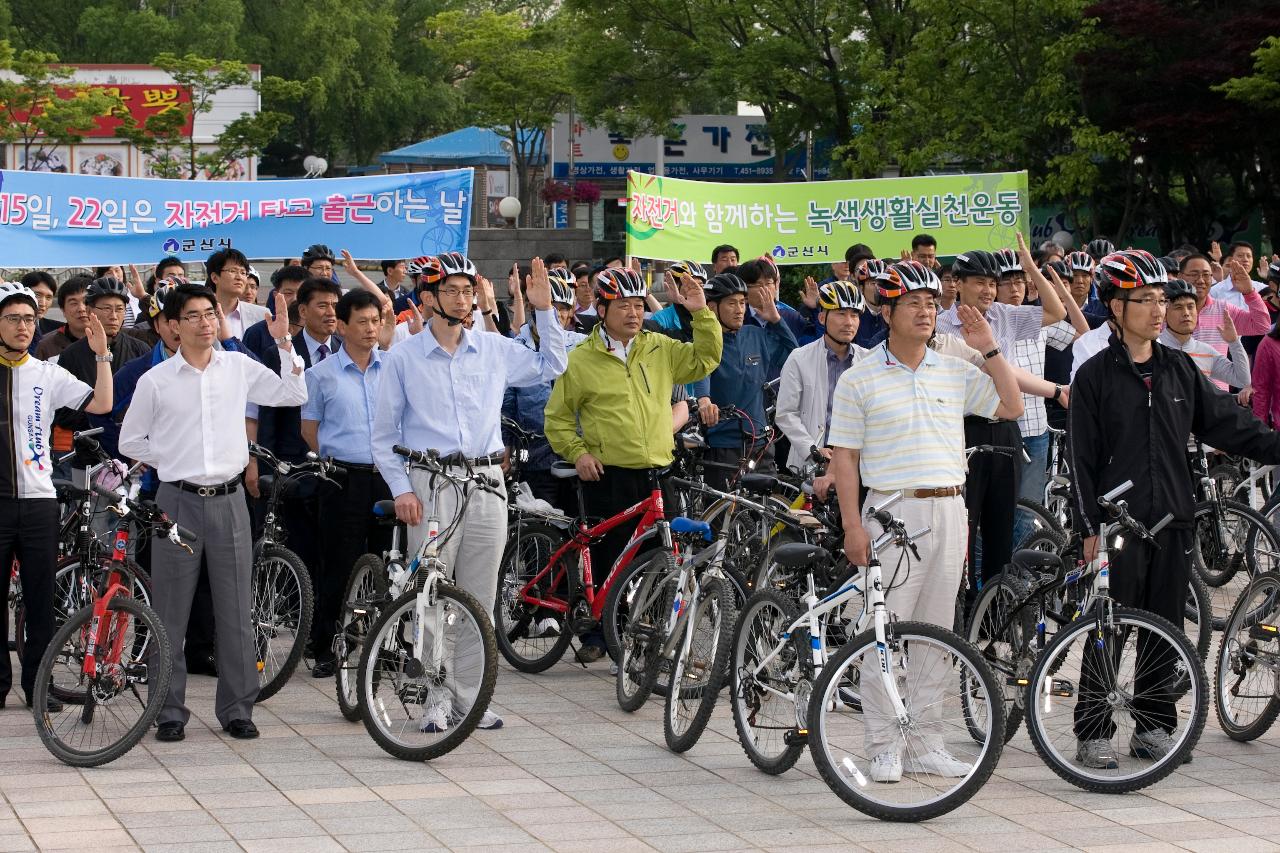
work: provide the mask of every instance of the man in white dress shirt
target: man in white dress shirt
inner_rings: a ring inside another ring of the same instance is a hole
[[[249,262],[242,252],[235,249],[226,249],[213,253],[206,262],[207,283],[216,295],[234,337],[242,340],[246,329],[269,316],[267,307],[243,300],[249,284]]]

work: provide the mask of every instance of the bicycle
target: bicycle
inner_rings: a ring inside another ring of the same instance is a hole
[[[456,531],[476,490],[499,495],[501,483],[473,469],[458,453],[443,457],[436,451],[416,451],[397,445],[392,449],[412,467],[431,472],[432,498],[425,510],[426,535],[406,570],[409,580],[404,592],[381,608],[364,639],[357,676],[359,713],[369,734],[383,750],[402,760],[425,761],[444,755],[462,743],[478,725],[491,700],[497,676],[497,655],[494,629],[476,598],[452,583],[439,551]],[[437,512],[440,497],[446,489],[454,489],[460,500],[455,518],[442,530]]]
[[[1161,617],[1144,610],[1116,605],[1110,594],[1110,539],[1122,530],[1159,548],[1154,535],[1173,518],[1169,515],[1150,530],[1129,515],[1126,503],[1118,498],[1133,485],[1130,480],[1097,499],[1110,518],[1100,526],[1095,560],[1076,570],[1092,577],[1092,598],[1081,607],[1079,616],[1060,629],[1036,660],[1026,678],[1024,702],[1028,731],[1039,755],[1057,775],[1080,788],[1099,793],[1122,793],[1148,787],[1174,771],[1189,757],[1204,727],[1208,699],[1206,679],[1197,651],[1179,628]],[[1111,748],[1131,731],[1127,753]],[[1091,749],[1103,740],[1103,749]]]
[[[914,542],[931,532],[927,527],[913,533],[887,511],[903,496],[896,492],[879,507],[869,506],[866,514],[882,529],[872,542],[859,587],[865,591],[865,607],[855,620],[853,637],[828,660],[824,658],[822,619],[853,600],[856,595],[852,576],[820,601],[812,591],[806,598],[807,610],[799,615],[788,601],[769,589],[755,593],[744,610],[735,639],[732,695],[736,724],[745,721],[748,735],[739,734],[749,757],[774,763],[773,771],[785,770],[807,742],[822,779],[844,802],[866,814],[885,820],[921,821],[947,813],[972,797],[993,771],[1003,747],[1003,707],[994,674],[973,648],[945,627],[895,619],[887,609],[885,594],[893,587],[904,564],[909,575],[912,558],[920,559]],[[882,751],[865,743],[873,738],[887,741],[887,749],[901,748],[907,754],[901,782],[877,781],[873,761]],[[772,727],[757,724],[765,698],[779,699],[783,710],[769,715],[782,721],[781,750],[767,756],[753,737],[756,731],[766,732]],[[793,568],[835,564],[830,553],[819,547],[800,543],[780,546],[775,557]],[[878,554],[892,544],[901,550],[898,565],[886,586]],[[951,765],[942,767],[939,756],[945,754]]]
[[[70,615],[53,638],[37,670],[32,706],[40,740],[54,756],[70,766],[87,767],[108,763],[127,753],[139,742],[159,714],[166,697],[172,668],[172,644],[158,616],[151,608],[133,598],[123,570],[133,521],[148,529],[163,530],[171,542],[188,550],[195,535],[173,522],[154,503],[139,503],[96,486],[96,493],[114,502],[112,510],[119,515],[108,570],[101,586],[92,588],[93,602]]]
[[[334,469],[333,463],[309,453],[305,462],[292,463],[281,460],[265,448],[250,441],[248,452],[266,468],[259,480],[260,490],[268,495],[262,530],[253,547],[251,620],[254,628],[260,688],[255,702],[261,702],[276,694],[291,677],[302,657],[309,637],[314,608],[314,593],[309,571],[299,556],[285,545],[287,534],[279,515],[280,503],[292,484],[304,477],[314,476],[327,480]]]
[[[1253,578],[1237,599],[1227,620],[1215,667],[1215,708],[1221,728],[1231,739],[1242,742],[1251,741],[1266,734],[1280,713],[1280,573],[1266,572]]]
[[[352,722],[360,721],[357,674],[363,644],[382,607],[402,594],[410,576],[401,548],[404,526],[397,520],[393,499],[376,501],[371,511],[379,523],[393,528],[389,549],[381,554],[363,554],[354,563],[343,593],[342,608],[332,646],[335,657],[335,692],[340,711],[345,719]]]

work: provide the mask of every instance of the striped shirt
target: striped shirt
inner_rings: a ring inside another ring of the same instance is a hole
[[[861,450],[860,469],[863,486],[881,491],[956,486],[965,482],[963,417],[969,414],[992,418],[1000,402],[993,381],[972,364],[927,349],[922,363],[915,371],[896,360],[883,343],[870,350],[838,382],[832,408],[829,445]]]
[[[1239,335],[1262,335],[1268,332],[1271,324],[1270,317],[1263,299],[1255,292],[1242,295],[1248,309],[1240,308],[1207,295],[1204,305],[1200,308],[1197,326],[1193,334],[1194,338],[1213,347],[1220,355],[1228,356],[1228,347],[1221,335],[1224,314],[1229,313]]]
[[[1040,329],[1038,336],[1033,339],[1021,339],[1015,343],[1013,360],[1016,365],[1038,378],[1044,379],[1045,345],[1061,351],[1072,345],[1076,338],[1075,328],[1067,321],[1063,320]],[[1044,397],[1023,393],[1024,413],[1017,421],[1023,438],[1040,436],[1047,431],[1048,423]]]
[[[1036,340],[1043,325],[1043,309],[1039,306],[1016,306],[1000,303],[994,303],[989,306],[984,315],[992,330],[997,346],[1008,355],[1013,353],[1016,341],[1029,339]],[[954,335],[963,338],[962,324],[958,318],[957,303],[950,308],[939,313],[937,319],[937,331]]]

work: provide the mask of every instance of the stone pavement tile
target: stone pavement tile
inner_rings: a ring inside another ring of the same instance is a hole
[[[1177,807],[1187,812],[1214,820],[1221,820],[1231,818],[1273,818],[1280,817],[1280,810],[1271,805],[1250,800],[1241,799],[1227,802],[1189,802],[1181,804]]]
[[[1070,832],[1070,844],[1081,848],[1090,847],[1134,845],[1151,842],[1153,839],[1138,828],[1121,826],[1113,824],[1107,826],[1095,827],[1081,827]]]
[[[961,833],[940,833],[946,838],[979,850],[998,850],[1002,853],[1038,853],[1062,845],[1065,839],[1056,839],[1032,831],[1019,829],[1011,832],[1003,832],[996,835],[969,832]]]
[[[1217,821],[1227,826],[1250,834],[1268,837],[1280,837],[1280,818],[1270,817],[1262,817],[1260,818],[1224,818]]]
[[[250,804],[253,800],[247,800],[242,803],[227,806],[211,807],[207,811],[220,823],[240,823],[303,819],[309,817],[301,809],[291,804],[284,806],[275,805],[258,807]]]
[[[428,807],[420,811],[410,811],[405,809],[406,803],[401,803],[397,806],[418,825],[438,836],[441,831],[454,830],[504,828],[513,826],[500,813],[491,810],[475,811],[441,809],[436,801],[428,801]]]
[[[221,779],[248,778],[259,778],[261,774],[251,765],[246,763],[229,763],[223,764],[196,766],[189,766],[181,765],[172,767],[167,770],[178,782],[188,781]]]
[[[295,819],[270,822],[231,823],[225,822],[221,824],[234,839],[240,842],[247,840],[299,838],[326,834],[323,828],[315,821],[309,819]]]
[[[203,811],[181,811],[183,812],[161,813],[131,813],[118,815],[121,824],[130,830],[157,827],[179,827],[213,825],[217,823],[213,816]]]
[[[814,826],[775,824],[772,828],[741,827],[734,830],[736,834],[758,847],[764,848],[777,847],[804,847],[837,844],[844,840],[842,836],[825,828]]]
[[[378,799],[368,801],[336,804],[330,803],[319,803],[299,806],[304,813],[313,818],[334,817],[365,818],[385,817],[392,818],[404,817],[404,813],[398,810],[395,804]]]
[[[914,848],[918,844],[927,844],[936,841],[940,838],[923,824],[885,822],[860,814],[850,809],[857,822],[840,824],[832,823],[825,825],[851,841],[864,847],[876,842],[893,842],[898,844],[900,849]]]
[[[106,829],[32,833],[32,839],[40,850],[99,849],[110,847],[136,847],[130,835],[123,829]]]
[[[594,840],[603,848],[610,848],[614,841],[632,838],[627,832],[616,824],[601,820],[587,822],[535,824],[524,825],[521,827],[540,841],[549,845],[554,845],[561,842]]]
[[[611,820],[654,818],[694,817],[700,814],[706,815],[686,806],[666,800],[633,802],[607,802],[589,806],[594,813]]]
[[[381,800],[377,793],[363,786],[348,786],[346,787],[320,788],[281,791],[287,798],[295,804],[301,806],[319,804],[355,803]]]
[[[500,779],[473,781],[460,781],[460,786],[467,792],[474,795],[516,794],[523,793],[543,793],[553,791],[552,787],[545,782],[532,777],[526,778]]]
[[[501,813],[509,820],[518,825],[549,824],[564,824],[587,821],[599,821],[599,815],[586,806],[576,804],[568,806],[535,808],[500,809]]]
[[[750,813],[708,814],[704,815],[723,829],[743,835],[750,834],[754,837],[756,831],[767,832],[781,828],[808,828],[822,825],[793,813],[778,809],[770,808]],[[771,846],[763,844],[759,846]]]
[[[1189,819],[1171,823],[1140,826],[1141,831],[1155,839],[1169,841],[1185,846],[1186,843],[1206,839],[1246,839],[1248,835],[1210,820],[1202,819]]]
[[[122,800],[151,799],[172,796],[180,796],[190,791],[175,780],[167,780],[160,782],[98,785],[93,785],[99,796],[105,799]]]
[[[490,807],[500,811],[511,809],[521,809],[573,807],[581,805],[578,801],[568,795],[558,791],[536,794],[502,794],[485,796],[478,799]]]
[[[144,848],[154,844],[168,844],[206,842],[228,842],[233,841],[225,829],[213,824],[181,827],[163,826],[130,829],[130,833],[136,842]]]
[[[105,798],[106,805],[115,814],[119,814],[143,812],[173,812],[199,809],[202,805],[189,795],[183,794],[171,794],[144,798],[127,798],[123,799]]]
[[[241,845],[246,853],[332,853],[341,853],[344,849],[338,842],[331,838],[324,836],[252,840],[241,841]]]
[[[1130,843],[1114,845],[1093,845],[1082,848],[1086,853],[1182,853],[1184,848],[1162,841],[1152,841],[1145,843]]]
[[[277,791],[248,794],[238,793],[209,793],[196,796],[196,800],[204,809],[230,808],[242,806],[251,806],[257,808],[261,808],[278,806],[285,807],[290,805],[289,800],[281,793]]]
[[[1177,840],[1179,845],[1196,853],[1269,853],[1280,850],[1280,845],[1269,839],[1252,837],[1232,838],[1224,838],[1218,837],[1193,840]]]
[[[1017,822],[1026,828],[1047,833],[1061,833],[1080,828],[1098,828],[1115,827],[1117,824],[1094,813],[1068,806],[1066,810],[1022,813],[1017,816]]]
[[[623,790],[639,789],[641,786],[634,780],[619,774],[604,776],[572,776],[547,780],[558,790],[576,795],[576,792],[608,789]]]
[[[108,811],[105,804],[98,800],[90,800],[86,799],[57,802],[17,803],[13,808],[13,813],[22,818],[69,816],[104,814]]]
[[[22,822],[27,832],[33,835],[54,832],[70,832],[74,831],[95,832],[101,830],[123,830],[122,826],[115,816],[108,814],[59,817],[38,817],[22,819]]]
[[[524,830],[509,823],[503,826],[496,826],[431,830],[431,834],[448,848],[471,846],[490,848],[500,846],[530,843],[536,843],[534,837]]]
[[[420,829],[413,820],[402,814],[370,816],[352,816],[343,814],[339,811],[327,816],[318,814],[314,819],[331,835],[351,835],[361,833],[400,832],[416,832]]]
[[[1095,809],[1095,814],[1118,824],[1128,826],[1140,826],[1144,824],[1169,823],[1184,819],[1186,813],[1180,808],[1162,804],[1157,805],[1119,808],[1101,808]]]
[[[691,800],[683,803],[690,811],[707,816],[745,814],[779,810],[780,806],[767,798],[743,792],[741,796],[720,798],[708,800]]]
[[[335,838],[342,846],[353,853],[380,853],[380,851],[414,851],[414,853],[428,853],[428,851],[445,851],[432,836],[421,830],[413,832],[373,833],[364,833],[352,835],[339,835]]]
[[[698,853],[698,851],[723,850],[750,850],[753,846],[742,838],[728,832],[720,831],[718,832],[701,832],[689,834],[667,835],[652,837],[642,837],[644,841],[662,853]]]
[[[1162,783],[1146,790],[1144,794],[1152,799],[1169,804],[1179,806],[1189,803],[1221,803],[1251,799],[1244,793],[1224,788],[1200,785],[1183,788],[1165,788]]]
[[[31,851],[36,849],[33,841],[24,833],[22,834],[0,834],[0,853],[18,853],[18,851]]]
[[[274,792],[278,787],[269,780],[259,776],[250,777],[194,779],[183,781],[180,788],[193,796],[222,793],[235,793],[250,794],[264,792]]]
[[[224,842],[193,842],[149,844],[143,847],[144,853],[243,853],[243,849],[233,841]]]
[[[466,796],[467,792],[459,786],[451,782],[384,785],[375,786],[370,789],[380,797],[388,801],[429,799]]]
[[[78,800],[100,800],[99,795],[90,786],[75,784],[75,779],[68,779],[68,784],[64,786],[56,785],[40,785],[29,788],[14,788],[8,789],[3,792],[6,799],[12,804],[35,802],[58,802]]]
[[[901,853],[904,849],[908,849],[914,853],[955,853],[968,852],[971,848],[950,839],[934,835],[929,838],[912,839],[909,848],[904,848],[900,840],[876,840],[861,842],[862,846],[873,853]]]
[[[596,840],[582,841],[573,840],[551,841],[547,842],[556,853],[654,853],[654,848],[638,839],[610,839],[607,845],[603,844]],[[847,847],[841,853],[851,853]]]

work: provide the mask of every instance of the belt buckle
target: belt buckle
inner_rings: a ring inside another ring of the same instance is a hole
[[[197,489],[197,494],[202,497],[211,497],[216,495],[216,487],[210,487],[202,486]]]

